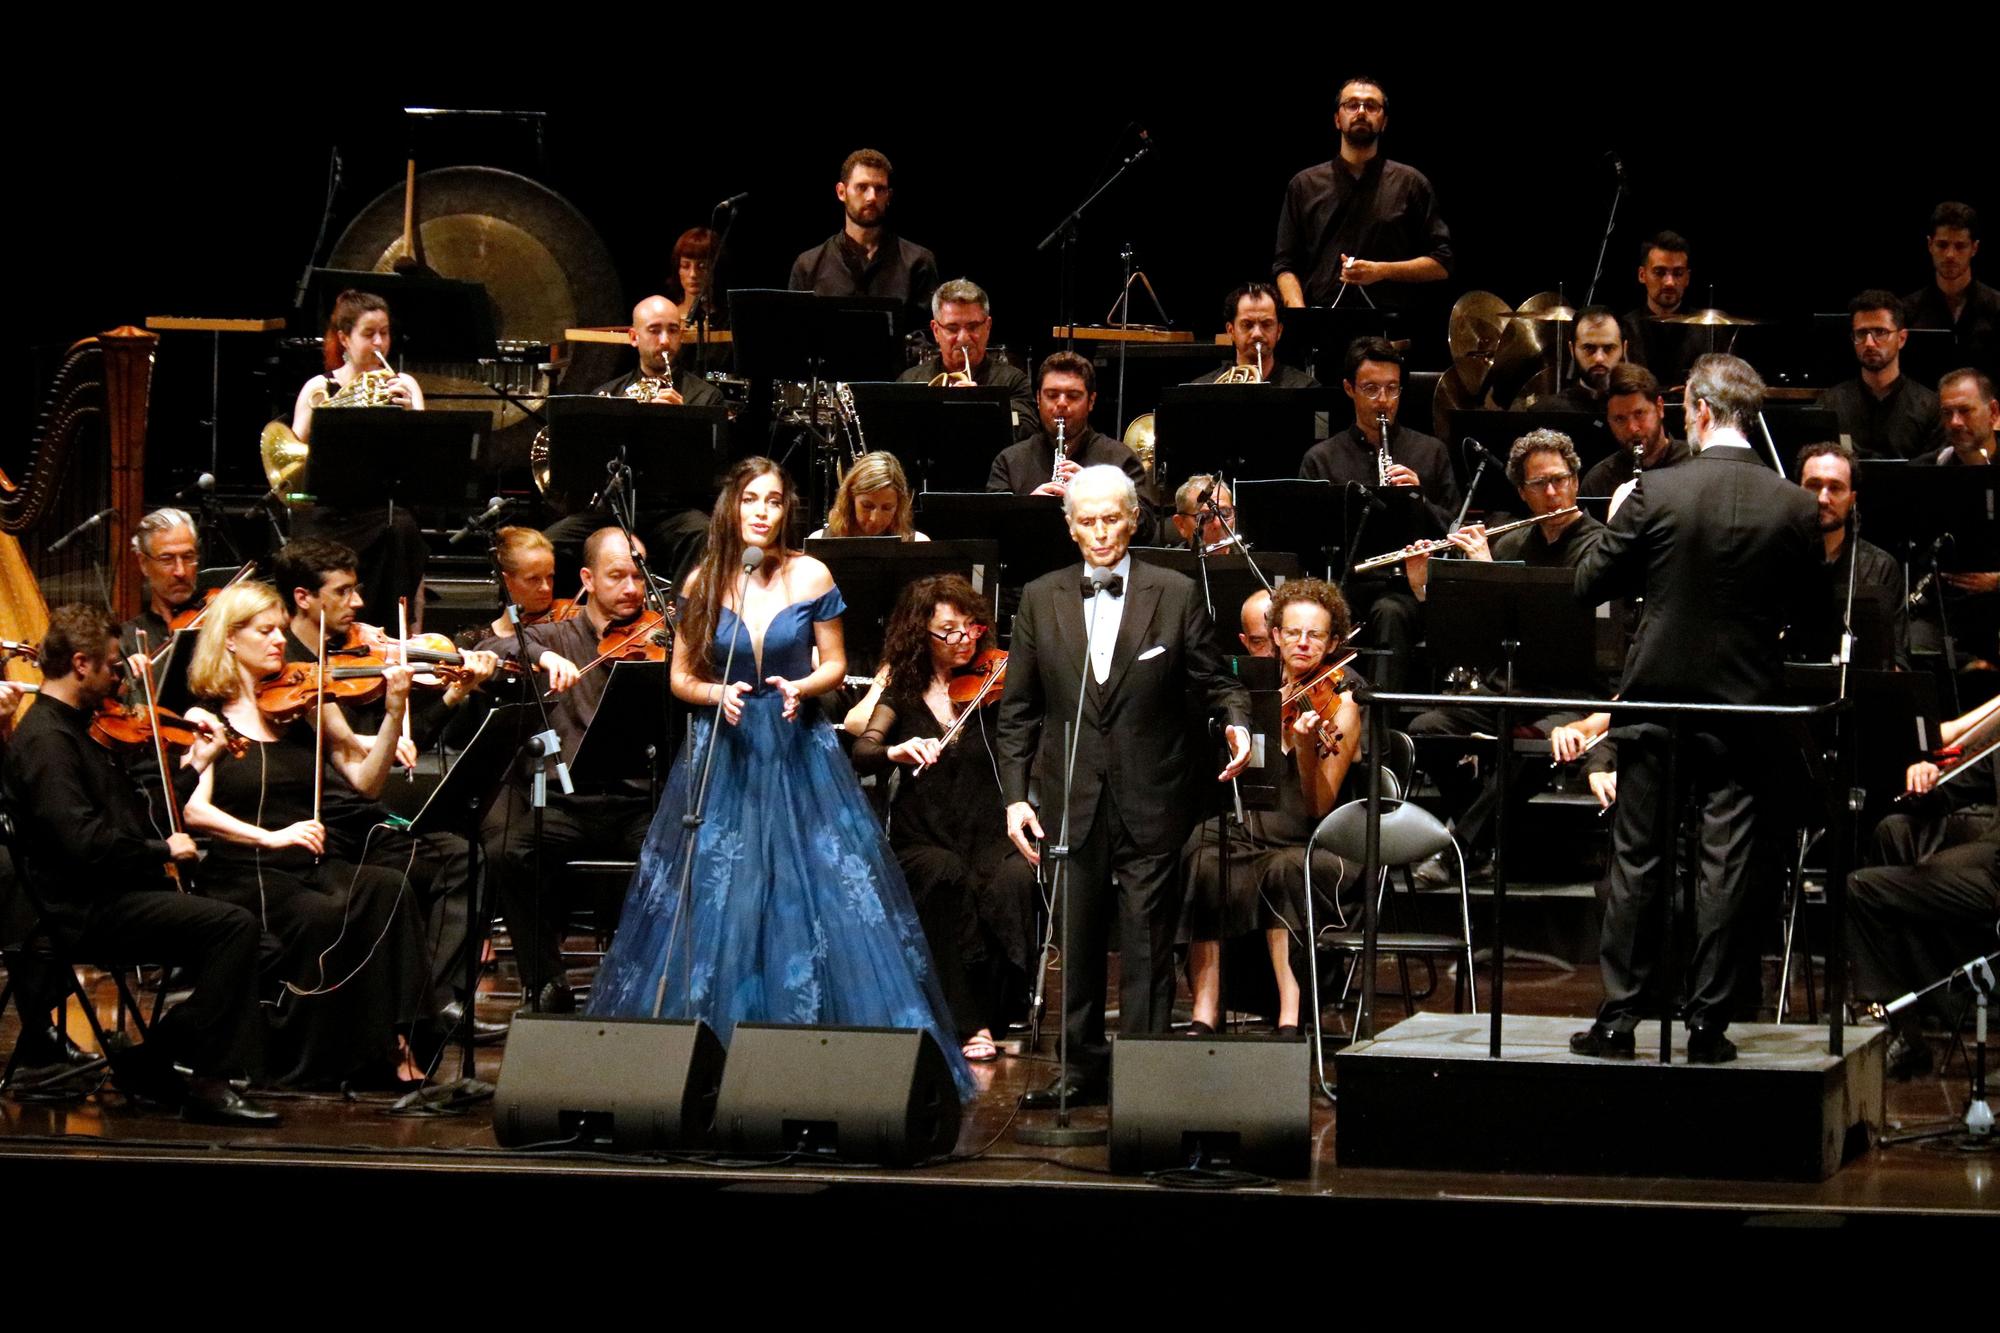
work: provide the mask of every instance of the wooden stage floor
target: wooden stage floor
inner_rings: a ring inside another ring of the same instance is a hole
[[[0,1100],[0,1179],[102,1189],[118,1182],[218,1200],[236,1189],[263,1191],[310,1176],[319,1192],[382,1191],[447,1172],[459,1177],[461,1198],[490,1197],[514,1206],[546,1187],[573,1201],[586,1183],[610,1198],[623,1189],[675,1185],[721,1204],[802,1196],[905,1211],[938,1204],[958,1218],[983,1208],[998,1227],[1017,1211],[1058,1199],[1078,1216],[1115,1217],[1130,1210],[1229,1209],[1263,1205],[1330,1218],[1360,1206],[1372,1217],[1391,1205],[1419,1218],[1452,1209],[1589,1231],[1607,1211],[1676,1228],[1811,1225],[1828,1220],[1858,1227],[1992,1220],[2000,1208],[2000,1155],[1959,1155],[1915,1144],[1875,1147],[1821,1184],[1423,1172],[1342,1167],[1333,1154],[1336,1108],[1313,1096],[1314,1161],[1310,1177],[1223,1190],[1175,1188],[1140,1177],[1111,1176],[1104,1147],[1057,1150],[1021,1147],[1011,1137],[1018,1094],[1045,1083],[1054,1069],[1050,1056],[1007,1056],[977,1069],[982,1091],[968,1111],[955,1158],[917,1169],[889,1170],[793,1162],[662,1161],[598,1154],[515,1153],[497,1149],[485,1105],[442,1117],[392,1116],[389,1097],[273,1096],[286,1122],[270,1132],[242,1132],[184,1124],[177,1117],[130,1107],[110,1089],[69,1105]],[[1596,976],[1535,963],[1511,964],[1506,985],[1510,1013],[1585,1014],[1596,999]],[[1889,1131],[1960,1115],[1969,1081],[1963,1063],[1946,1075],[1888,1086]],[[480,1076],[496,1079],[502,1051],[481,1051]],[[0,1055],[11,1049],[17,1025],[11,1012],[0,1023]],[[1402,1016],[1386,990],[1381,1008],[1385,1027]],[[1102,1107],[1072,1113],[1083,1123],[1102,1123]],[[482,1016],[504,1019],[506,1006],[487,1001]],[[223,1163],[256,1170],[210,1171]]]

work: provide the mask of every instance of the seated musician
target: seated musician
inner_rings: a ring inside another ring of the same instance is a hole
[[[391,328],[388,304],[375,294],[349,289],[337,297],[324,338],[325,373],[308,380],[297,396],[291,428],[300,441],[310,443],[316,412],[344,405],[387,405],[422,411],[426,405],[422,391],[412,376],[395,371],[390,362]],[[412,628],[420,628],[424,604],[423,577],[429,549],[415,520],[405,509],[371,503],[351,510],[315,505],[298,510],[292,535],[335,540],[356,550],[365,586],[392,606],[398,597],[409,599]],[[339,460],[315,459],[316,468],[339,467]]]
[[[1628,360],[1613,368],[1607,378],[1604,417],[1616,449],[1589,469],[1582,479],[1578,494],[1590,497],[1609,497],[1634,475],[1635,457],[1641,471],[1671,466],[1691,457],[1686,442],[1669,437],[1664,429],[1665,405],[1658,381],[1648,368]]]
[[[1890,654],[1897,669],[1909,668],[1909,632],[1902,569],[1891,555],[1854,533],[1850,542],[1850,520],[1859,494],[1855,487],[1856,451],[1843,441],[1834,441],[1801,447],[1796,462],[1800,484],[1817,497],[1819,529],[1823,537],[1828,594],[1820,603],[1830,607],[1834,598],[1845,598],[1851,572],[1857,593],[1874,591],[1890,613],[1891,639]],[[1797,660],[1828,661],[1838,649],[1839,619],[1830,614],[1822,632],[1812,633],[1802,626],[1787,635],[1787,656]]]
[[[1035,874],[1005,834],[1005,802],[991,750],[994,708],[979,706],[947,747],[941,740],[961,715],[952,698],[957,673],[993,647],[991,605],[962,575],[948,574],[926,577],[906,587],[886,628],[883,660],[893,682],[853,747],[853,764],[862,774],[904,770],[890,807],[889,836],[928,938],[942,987],[969,1061],[991,1061],[998,1053],[992,1036],[1019,1007],[1035,957]],[[996,704],[1001,692],[996,686],[981,704]]]
[[[1605,418],[1610,378],[1615,368],[1626,361],[1627,341],[1618,316],[1607,306],[1590,306],[1578,311],[1572,326],[1570,349],[1574,379],[1557,393],[1535,397],[1524,406],[1533,410],[1586,413],[1601,421]]]
[[[187,828],[210,839],[198,884],[203,895],[248,909],[281,951],[275,963],[284,986],[270,1020],[272,1081],[285,1086],[402,1088],[421,1078],[443,1039],[433,1014],[430,963],[416,897],[400,869],[358,864],[331,851],[319,791],[336,776],[366,800],[379,795],[391,771],[397,728],[409,698],[410,668],[384,669],[385,723],[371,740],[356,736],[338,703],[306,693],[296,701],[299,716],[264,711],[274,700],[259,688],[284,669],[286,612],[271,585],[245,581],[217,594],[200,631],[189,673],[190,687],[215,710],[191,709],[188,716],[247,742],[239,757],[220,739],[196,743],[188,759],[201,776],[184,810]]]
[[[60,947],[94,960],[179,964],[191,993],[156,1020],[144,1044],[114,1056],[113,1071],[121,1092],[180,1109],[185,1119],[228,1125],[274,1125],[280,1116],[235,1092],[229,1078],[261,1073],[263,1021],[256,996],[261,931],[254,915],[240,906],[174,891],[164,872],[170,863],[191,872],[198,852],[188,833],[161,834],[164,826],[145,806],[121,759],[90,738],[91,717],[118,684],[116,628],[100,609],[74,603],[54,609],[40,649],[44,677],[38,704],[22,719],[7,749],[3,782],[24,875]],[[42,1013],[65,996],[64,988],[37,984],[35,999],[22,994],[21,1013]],[[60,1050],[60,1033],[25,1031],[21,1041]],[[176,1074],[176,1063],[194,1071],[190,1080]],[[16,971],[15,983],[25,986],[27,973]],[[42,1058],[24,1049],[24,1064]]]
[[[1212,549],[1231,543],[1235,512],[1232,492],[1227,483],[1207,474],[1193,474],[1176,489],[1171,529],[1177,540],[1174,544],[1192,549]]]
[[[1208,1035],[1221,1026],[1221,941],[1262,929],[1277,986],[1276,1029],[1281,1035],[1298,1032],[1301,992],[1292,967],[1292,940],[1303,938],[1305,877],[1302,850],[1316,826],[1337,802],[1361,741],[1361,713],[1350,694],[1339,694],[1333,714],[1324,716],[1306,705],[1282,737],[1277,809],[1246,811],[1244,825],[1229,825],[1230,879],[1222,883],[1214,819],[1198,825],[1182,856],[1188,891],[1183,913],[1193,994],[1191,1035]],[[1335,586],[1314,578],[1288,580],[1272,597],[1271,609],[1285,689],[1312,683],[1351,630],[1345,603]],[[1331,894],[1357,877],[1332,853],[1319,852],[1314,867],[1315,889]]]
[[[926,535],[913,528],[913,495],[900,461],[890,453],[877,451],[864,454],[847,469],[837,490],[825,525],[809,534],[809,539],[892,536],[903,541],[930,541]]]
[[[719,237],[714,230],[704,225],[686,229],[677,239],[672,252],[675,273],[665,283],[666,297],[677,307],[688,325],[699,325],[705,316],[710,328],[726,328],[727,313],[726,302],[715,301],[712,286]]]
[[[547,619],[565,619],[581,610],[573,600],[554,598],[555,553],[551,542],[540,532],[524,526],[504,526],[494,533],[492,555],[503,599],[502,609],[490,623],[461,631],[456,640],[460,648],[473,648],[486,639],[512,638],[513,628],[505,607],[518,606],[523,624],[534,624]]]
[[[1403,356],[1386,339],[1367,337],[1354,340],[1347,350],[1343,388],[1355,411],[1355,425],[1314,445],[1301,459],[1300,477],[1373,488],[1381,484],[1417,489],[1438,531],[1455,517],[1460,493],[1446,448],[1438,439],[1397,425],[1403,382]],[[1403,689],[1417,683],[1413,663],[1421,611],[1402,576],[1391,573],[1362,575],[1348,581],[1351,612],[1369,624],[1369,639],[1389,653],[1371,670],[1379,687],[1389,690]],[[1388,421],[1386,484],[1381,461],[1384,416]]]
[[[1682,234],[1664,229],[1640,242],[1637,280],[1645,292],[1645,300],[1624,317],[1623,326],[1629,340],[1628,360],[1657,369],[1658,373],[1679,376],[1691,362],[1695,341],[1686,337],[1684,328],[1661,322],[1681,313],[1691,282],[1690,245]]]
[[[1533,567],[1571,567],[1604,535],[1604,525],[1583,512],[1560,513],[1576,504],[1579,459],[1568,436],[1546,429],[1533,431],[1516,441],[1507,458],[1507,476],[1531,514],[1551,516],[1498,537],[1489,547],[1483,524],[1472,524],[1451,534],[1451,542],[1467,559],[1518,562]],[[1491,734],[1497,722],[1491,709],[1460,706],[1421,712],[1409,724],[1410,736],[1424,740],[1427,763],[1449,810],[1469,873],[1491,863],[1492,819],[1498,800],[1497,771],[1490,765],[1480,772],[1473,763],[1474,749],[1468,738],[1477,733]],[[1609,714],[1562,712],[1526,723],[1536,735],[1548,737],[1555,763],[1570,763],[1609,728]],[[1523,804],[1541,789],[1552,772],[1549,765],[1518,762],[1511,786],[1511,799]],[[1420,883],[1457,883],[1457,861],[1443,853],[1416,870]],[[1431,557],[1417,554],[1405,562],[1410,585],[1420,598],[1427,594]]]
[[[1039,427],[1034,388],[1026,372],[986,352],[993,328],[990,300],[985,290],[969,279],[962,278],[943,283],[932,293],[930,330],[939,352],[897,376],[900,382],[927,383],[945,374],[948,386],[963,386],[963,374],[970,368],[972,387],[1002,387],[1009,390],[1014,439],[1018,441],[1033,435]]]
[[[1256,657],[1274,657],[1277,651],[1270,632],[1272,592],[1261,588],[1246,597],[1240,612],[1240,629],[1238,637],[1248,655]]]
[[[130,541],[140,570],[144,596],[139,613],[120,627],[121,653],[128,658],[138,651],[138,634],[143,630],[150,652],[160,660],[155,672],[163,706],[178,712],[190,702],[185,689],[185,670],[169,671],[170,664],[186,657],[188,650],[167,652],[173,635],[170,625],[176,616],[198,604],[198,578],[201,554],[197,526],[192,516],[178,508],[162,508],[146,514],[136,526]]]
[[[556,873],[568,858],[634,859],[651,820],[647,777],[637,773],[564,796],[551,776],[539,862],[534,814],[530,798],[532,773],[524,764],[513,776],[506,798],[492,806],[484,830],[486,853],[513,938],[525,993],[542,1012],[573,1012],[576,1004],[559,956],[569,906],[564,876],[548,873],[537,895],[537,865]],[[563,762],[573,761],[611,676],[609,664],[580,673],[577,664],[592,661],[606,632],[635,620],[644,608],[644,582],[622,531],[603,527],[585,540],[581,576],[585,602],[582,613],[562,621],[546,621],[521,629],[522,658],[545,669],[549,722],[560,739]],[[513,658],[517,647],[512,634],[487,640],[483,647]]]
[[[1942,442],[1937,395],[1904,373],[1899,360],[1908,340],[1907,318],[1900,299],[1887,290],[1873,289],[1860,293],[1847,304],[1852,349],[1860,371],[1856,377],[1828,387],[1818,397],[1817,406],[1835,413],[1842,434],[1864,458],[1907,459],[1926,452],[1934,454]]]
[[[1934,279],[1902,299],[1913,328],[1947,330],[1951,332],[1954,359],[1960,364],[1976,367],[1991,375],[2000,375],[2000,291],[1976,278],[1973,264],[1980,247],[1980,224],[1976,209],[1962,202],[1948,201],[1938,204],[1930,216],[1926,244]]]
[[[1308,372],[1276,359],[1276,351],[1285,329],[1281,317],[1282,299],[1276,288],[1258,281],[1238,286],[1226,299],[1224,332],[1230,337],[1234,358],[1231,364],[1188,381],[1194,384],[1215,383],[1246,366],[1259,374],[1259,381],[1286,388],[1318,388],[1320,383]]]
[[[1945,571],[1939,576],[1945,586],[1942,597],[1927,597],[1911,627],[1912,645],[1934,652],[1942,650],[1943,626],[1939,612],[1948,620],[1961,664],[1969,658],[2000,662],[2000,650],[1995,646],[1996,629],[2000,629],[2000,572]],[[1992,465],[2000,446],[1996,438],[1996,423],[2000,421],[2000,394],[1993,379],[1977,369],[1963,368],[1946,374],[1940,381],[1938,394],[1945,444],[1936,454],[1921,453],[1912,464],[1951,467]],[[1914,579],[1929,570],[1913,571]]]
[[[1941,766],[1929,759],[1912,765],[1905,776],[1908,797],[1919,802],[1915,811],[1889,814],[1876,828],[1876,852],[1881,864],[1854,871],[1849,878],[1846,925],[1856,1000],[1884,1003],[1927,985],[1970,958],[1991,951],[2000,914],[2000,820],[1995,817],[1996,772],[2000,767],[1997,755],[1940,789]],[[1893,1033],[1886,1056],[1886,1073],[1902,1080],[1930,1071],[1934,1059],[1922,1031],[1927,1019],[1954,1027],[1963,1020],[1962,1001],[1933,996],[1889,1019]],[[2000,694],[1968,713],[1940,725],[1940,739],[1948,746],[1962,746],[1967,761],[2000,736],[1992,721],[2000,712]]]
[[[1115,466],[1133,480],[1141,498],[1140,545],[1151,532],[1152,483],[1137,455],[1120,441],[1096,431],[1088,421],[1096,402],[1094,366],[1085,356],[1061,350],[1044,359],[1040,368],[1037,402],[1040,431],[1000,452],[995,459],[985,488],[990,492],[1062,497],[1070,480],[1082,468],[1101,464]],[[1059,465],[1055,457],[1055,442],[1060,431],[1065,454]]]
[[[902,302],[907,313],[899,318],[896,331],[900,335],[918,327],[938,281],[938,266],[933,252],[890,231],[886,220],[893,195],[891,162],[885,155],[870,148],[851,152],[843,162],[835,193],[844,211],[842,231],[798,256],[791,269],[788,286],[792,291],[811,291],[821,295],[892,297]]]

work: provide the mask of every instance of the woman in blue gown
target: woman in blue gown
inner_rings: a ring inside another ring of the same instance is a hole
[[[655,1014],[666,1017],[704,1019],[727,1044],[740,1021],[927,1029],[937,1039],[963,1099],[975,1090],[905,880],[832,729],[809,700],[840,686],[845,670],[841,597],[824,563],[785,548],[792,500],[789,482],[776,462],[754,457],[731,469],[711,518],[706,555],[687,585],[672,667],[672,689],[695,712],[691,738],[676,760],[589,1003],[590,1014],[635,1017]],[[692,847],[683,820],[713,735],[715,751],[705,816]],[[693,852],[689,902],[680,903],[681,858]],[[754,574],[741,572],[750,546],[764,553]]]

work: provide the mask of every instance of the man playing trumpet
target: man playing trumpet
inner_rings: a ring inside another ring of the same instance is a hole
[[[1002,387],[1009,391],[1014,440],[1018,442],[1035,435],[1041,426],[1033,384],[1026,372],[986,353],[992,330],[990,299],[983,287],[964,277],[941,284],[932,294],[930,330],[939,352],[898,376],[900,382],[941,383],[948,387]]]

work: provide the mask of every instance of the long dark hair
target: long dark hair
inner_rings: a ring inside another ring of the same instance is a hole
[[[905,588],[886,627],[882,660],[890,670],[890,690],[921,696],[932,675],[929,622],[936,606],[942,602],[987,627],[977,647],[981,651],[995,646],[992,605],[963,575],[948,573],[924,577]]]
[[[740,461],[727,473],[710,519],[705,552],[699,565],[695,590],[686,600],[678,632],[690,646],[691,669],[699,680],[718,682],[720,674],[712,657],[712,645],[726,595],[741,575],[744,546],[741,536],[740,501],[744,489],[759,477],[775,474],[783,486],[784,508],[775,530],[776,544],[766,552],[766,559],[788,560],[794,553],[788,545],[795,500],[791,479],[778,462],[760,455]]]

